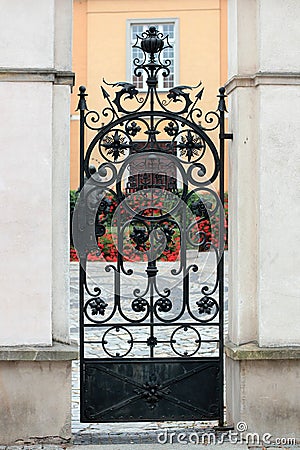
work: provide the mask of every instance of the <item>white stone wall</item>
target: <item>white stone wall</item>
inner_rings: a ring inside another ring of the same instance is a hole
[[[229,250],[229,336],[231,341],[238,344],[258,339],[257,322],[257,286],[258,274],[257,270],[258,262],[258,206],[257,180],[258,176],[256,147],[257,143],[257,95],[251,88],[244,88],[239,91],[235,90],[230,94],[229,103],[230,119],[229,128],[234,130],[234,136],[229,148]]]
[[[0,42],[0,77],[1,115],[0,138],[1,145],[0,184],[0,203],[2,212],[0,222],[0,256],[1,260],[0,283],[1,289],[0,346],[33,345],[51,345],[53,338],[62,342],[69,342],[68,317],[69,291],[68,284],[68,251],[69,237],[68,208],[69,186],[69,104],[71,73],[72,0],[2,0],[0,20],[1,37]]]
[[[257,11],[259,23],[258,34],[258,59],[259,71],[264,72],[294,72],[299,73],[299,62],[300,56],[299,37],[299,23],[300,5],[298,0],[262,0],[257,3]]]
[[[300,318],[300,292],[297,286],[299,278],[298,274],[300,238],[300,138],[300,90],[299,53],[300,31],[298,20],[300,13],[300,2],[296,0],[229,0],[229,81],[227,89],[230,97],[230,127],[235,137],[230,147],[230,192],[229,211],[231,220],[230,233],[231,258],[230,307],[229,339],[237,345],[254,340],[263,346],[300,345],[300,330],[296,318]]]
[[[0,50],[1,60],[1,67],[12,68],[54,68],[54,8],[55,4],[54,0],[25,0],[2,0],[1,3],[0,27],[1,31]]]
[[[32,448],[36,441],[44,439],[51,442],[67,440],[71,438],[71,421],[70,398],[71,374],[71,361],[20,361],[8,361],[1,368],[1,377],[2,381],[0,390],[1,406],[0,437],[0,445],[10,445],[14,446],[16,440],[20,449],[23,443],[29,446],[25,448]]]
[[[238,0],[228,0],[228,76],[229,80],[233,76],[241,74],[254,74],[257,70],[257,40],[258,40],[256,24],[257,10],[257,0],[248,0],[244,1]]]
[[[68,86],[63,86],[55,85],[53,89],[53,149],[52,182],[53,186],[52,197],[52,272],[53,276],[52,293],[53,297],[52,308],[52,322],[53,326],[52,333],[54,339],[63,342],[69,342],[69,235],[69,175],[70,171],[69,164],[70,159],[69,150],[69,130],[70,122],[69,118],[70,104],[70,90]]]
[[[0,129],[0,139],[2,150],[2,163],[0,167],[0,202],[1,206],[0,237],[1,268],[0,275],[1,297],[0,332],[0,345],[43,344],[51,344],[51,308],[52,270],[51,266],[52,240],[52,131],[50,126],[52,122],[52,87],[50,83],[5,83],[0,83],[0,96],[2,100],[2,125]]]
[[[72,70],[72,29],[73,25],[72,14],[72,5],[73,1],[67,0],[55,0],[54,3],[55,12],[54,17],[54,26],[55,30],[54,43],[54,63],[56,70],[63,71],[68,71]]]
[[[299,288],[300,246],[300,124],[300,85],[272,85],[259,87],[260,114],[258,167],[260,176],[259,185],[259,197],[260,201],[259,218],[259,254],[258,265],[259,277],[258,292],[259,344],[263,346],[280,346],[300,344],[300,292]]]
[[[69,344],[69,121],[70,86],[72,85],[71,56],[72,0],[1,0],[0,27],[1,32],[0,47],[0,138],[1,152],[0,175],[0,257],[1,261],[0,280],[1,303],[0,326],[0,445],[15,444],[33,444],[42,440],[53,443],[71,439],[71,360],[77,358],[77,347]]]
[[[294,437],[300,440],[299,414],[300,342],[300,299],[299,280],[300,252],[300,81],[299,56],[300,29],[299,25],[300,5],[299,0],[229,0],[229,80],[226,85],[229,96],[229,130],[235,136],[229,147],[229,228],[230,232],[229,323],[229,342],[226,347],[227,421],[235,426],[241,420],[247,422],[248,432],[271,433],[273,437]]]

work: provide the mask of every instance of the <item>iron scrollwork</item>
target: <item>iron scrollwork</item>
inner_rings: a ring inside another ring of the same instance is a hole
[[[223,328],[224,170],[224,140],[232,137],[224,132],[224,116],[226,109],[224,87],[219,90],[219,102],[216,111],[203,112],[199,105],[205,92],[201,81],[195,87],[184,85],[174,86],[164,94],[158,92],[158,76],[168,77],[171,61],[164,59],[164,50],[171,46],[167,38],[154,27],[137,38],[135,45],[143,56],[133,60],[135,77],[146,76],[147,92],[142,92],[131,82],[105,82],[102,93],[106,105],[101,113],[87,110],[86,87],[80,87],[78,108],[80,112],[81,148],[81,193],[73,228],[74,238],[81,264],[81,347],[87,345],[84,335],[85,329],[90,326],[99,333],[98,345],[99,359],[108,357],[118,361],[137,357],[139,348],[143,349],[143,358],[151,360],[167,356],[171,362],[180,359],[184,361],[212,357],[222,365]],[[116,252],[115,260],[105,266],[105,273],[111,272],[111,291],[105,296],[99,286],[94,287],[94,292],[89,288],[86,274],[89,252],[102,252],[101,241],[107,239],[108,233],[115,235],[110,250]],[[145,399],[150,409],[155,409],[162,397],[168,395],[169,390],[163,390],[154,375],[135,392]],[[208,281],[201,278],[197,256],[208,252],[214,260],[214,276]],[[210,345],[216,342],[219,347],[217,354],[202,353],[203,344]],[[84,138],[85,127],[96,133],[86,148]],[[219,128],[219,149],[209,136],[209,132]],[[168,271],[168,277],[163,276],[163,260],[174,264]],[[133,281],[130,291],[124,294],[123,289],[130,276]],[[217,333],[209,339],[205,337],[208,327]],[[190,264],[188,255],[196,251],[196,260]],[[200,286],[194,293],[192,287],[197,282]],[[99,161],[99,166],[92,168],[95,161]],[[167,284],[161,287],[161,279]]]

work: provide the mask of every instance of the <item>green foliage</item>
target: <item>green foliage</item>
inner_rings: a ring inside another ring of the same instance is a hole
[[[74,190],[70,190],[70,213],[72,216],[75,208],[76,202],[79,196],[79,192]]]
[[[73,246],[72,227],[72,223],[74,210],[75,208],[76,202],[79,196],[79,192],[74,190],[70,190],[70,243],[71,247]]]

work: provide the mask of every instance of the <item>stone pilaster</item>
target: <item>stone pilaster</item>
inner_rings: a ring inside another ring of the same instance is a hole
[[[299,193],[300,181],[300,124],[300,77],[297,54],[300,35],[297,18],[300,13],[300,3],[294,0],[251,0],[247,1],[229,0],[229,79],[227,86],[230,104],[230,130],[234,135],[234,140],[230,146],[230,187],[229,191],[230,245],[229,342],[226,349],[227,361],[227,408],[228,422],[235,424],[241,420],[247,422],[250,431],[259,433],[268,432],[274,437],[288,436],[300,438],[299,417],[300,412],[298,399],[300,372],[299,348],[300,344],[300,296],[298,287],[300,258],[300,235],[299,231],[300,213]]]
[[[76,358],[77,352],[69,339],[68,235],[69,159],[69,97],[74,78],[71,67],[72,0],[28,0],[25,7],[23,0],[3,0],[0,21],[2,36],[0,44],[1,63],[0,72],[1,117],[0,136],[2,152],[0,170],[0,201],[1,205],[0,240],[2,308],[0,318],[0,375],[1,379],[0,396],[1,411],[0,444],[12,443],[17,440],[21,442],[33,436],[60,436],[64,439],[70,438],[71,376],[71,359]],[[28,345],[34,356],[29,357]]]

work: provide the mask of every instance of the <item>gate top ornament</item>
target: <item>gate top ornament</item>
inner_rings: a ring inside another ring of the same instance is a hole
[[[96,131],[108,126],[114,121],[120,118],[125,114],[136,114],[140,112],[147,112],[152,113],[160,111],[170,114],[183,115],[185,119],[192,122],[204,131],[212,131],[220,126],[220,117],[218,113],[226,111],[225,96],[225,88],[221,87],[219,91],[219,103],[217,111],[208,111],[204,117],[205,126],[200,122],[203,112],[198,106],[198,102],[202,99],[204,88],[201,81],[195,86],[182,85],[171,87],[162,100],[162,93],[157,91],[158,81],[158,76],[169,77],[171,61],[163,58],[163,50],[172,47],[168,39],[168,35],[165,36],[152,26],[140,35],[136,35],[137,39],[133,47],[138,48],[142,53],[142,57],[133,59],[134,69],[134,75],[138,78],[146,74],[147,91],[140,92],[135,85],[130,82],[124,81],[109,83],[102,79],[105,85],[120,89],[115,94],[115,98],[111,101],[111,96],[102,85],[101,89],[103,97],[108,104],[102,111],[103,118],[109,118],[108,122],[100,126],[94,125],[100,123],[100,116],[98,112],[88,110],[85,98],[87,95],[85,86],[80,86],[79,101],[77,110],[88,111],[85,117],[85,125]],[[169,136],[174,136],[176,128],[171,121],[171,130],[165,129]],[[197,88],[201,89],[191,98],[192,91]],[[134,101],[129,109],[128,101],[125,105],[126,100]],[[130,130],[133,137],[136,130]]]

